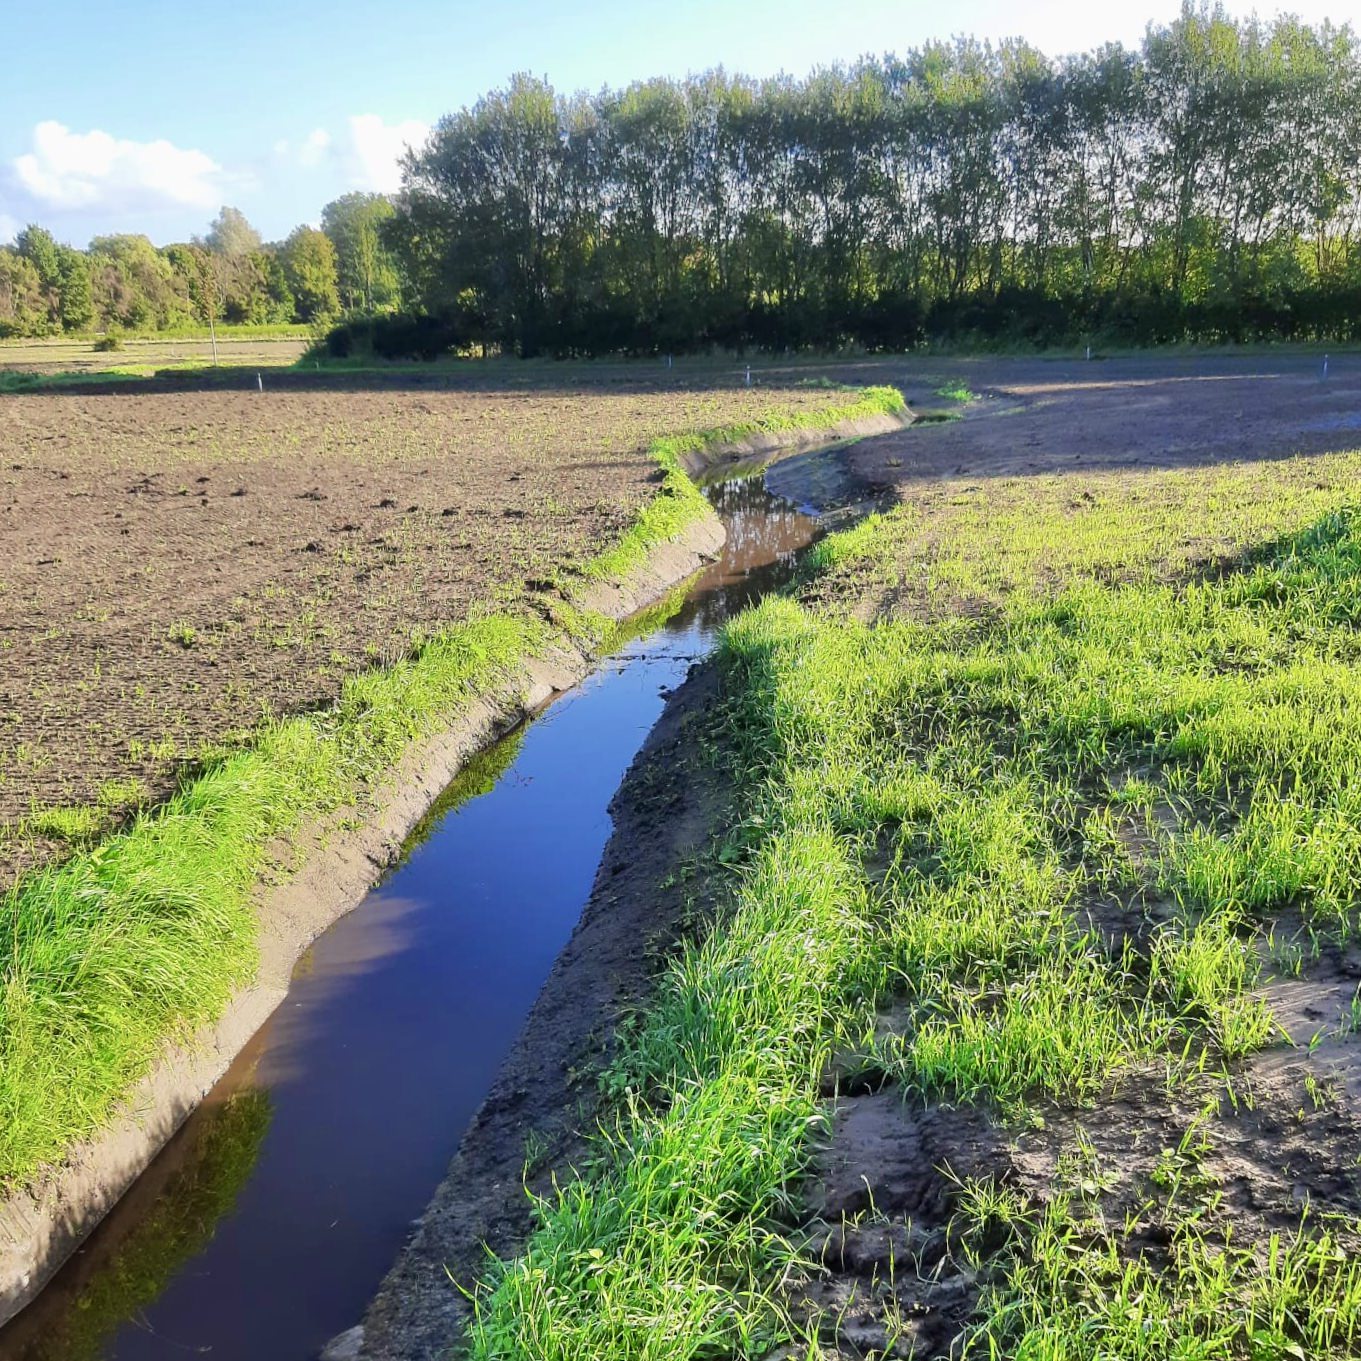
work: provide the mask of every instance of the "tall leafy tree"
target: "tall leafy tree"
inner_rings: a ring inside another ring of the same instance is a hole
[[[434,335],[525,354],[652,352],[713,346],[912,345],[927,337],[1048,342],[1106,335],[1127,343],[1267,337],[1361,339],[1361,45],[1351,29],[1282,18],[1238,21],[1207,0],[1189,0],[1171,23],[1152,26],[1137,49],[1113,45],[1056,62],[1023,43],[988,44],[962,39],[761,82],[720,71],[568,97],[526,74],[442,120],[427,144],[407,158],[399,196],[346,195],[325,208],[322,235],[301,229],[281,247],[266,247],[239,211],[224,207],[196,252],[111,237],[91,244],[86,272],[40,227],[26,231],[5,263],[5,327],[32,330],[83,327],[92,302],[96,320],[165,326],[191,306],[220,320],[261,321],[382,313],[401,304],[433,315],[410,332],[427,351]]]
[[[400,298],[400,278],[396,260],[384,237],[384,230],[397,213],[390,199],[380,194],[352,192],[328,204],[322,210],[321,227],[335,247],[338,291],[341,306],[348,312],[372,314],[392,310]]]
[[[0,246],[0,337],[30,336],[42,333],[49,323],[40,277],[32,262],[15,249]]]
[[[283,274],[299,320],[310,323],[323,322],[335,316],[339,309],[336,250],[328,234],[314,228],[300,225],[289,237],[278,254]]]

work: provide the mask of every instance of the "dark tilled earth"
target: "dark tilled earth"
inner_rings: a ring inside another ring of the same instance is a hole
[[[644,451],[654,437],[828,405],[828,392],[789,380],[746,389],[737,375],[714,372],[662,381],[635,369],[559,380],[464,377],[460,384],[334,381],[310,387],[271,374],[262,392],[183,376],[157,384],[0,397],[0,887],[25,867],[61,851],[63,842],[20,824],[36,811],[102,801],[106,826],[141,800],[165,796],[185,763],[270,715],[294,712],[333,701],[345,676],[409,649],[413,636],[456,622],[477,608],[514,599],[613,542],[649,494],[658,473]]]

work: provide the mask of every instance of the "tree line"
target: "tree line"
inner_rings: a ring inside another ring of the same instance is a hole
[[[436,354],[451,348],[557,355],[683,351],[702,348],[911,347],[925,342],[1048,343],[1361,339],[1361,46],[1349,26],[1231,19],[1220,8],[1188,3],[1174,23],[1149,28],[1137,49],[1116,44],[1055,60],[1023,42],[943,41],[794,78],[754,79],[719,71],[567,96],[527,74],[444,119],[405,163],[402,191],[393,198],[352,194],[326,207],[320,231],[302,226],[283,243],[266,247],[239,214],[226,209],[204,239],[158,250],[143,237],[103,237],[79,253],[32,227],[0,255],[0,335],[111,326],[164,328],[211,315],[230,321],[350,321],[330,336],[334,353]]]
[[[1098,338],[1136,342],[1361,337],[1361,54],[1351,29],[1281,19],[1237,22],[1218,9],[1187,6],[1174,23],[1149,29],[1137,50],[1115,45],[1054,61],[1027,44],[954,40],[791,78],[756,80],[720,71],[567,97],[528,75],[441,120],[425,147],[409,156],[395,216],[385,229],[406,273],[409,300],[441,324],[444,338],[532,354],[670,351],[715,346],[904,348],[931,339],[1050,342]]]
[[[13,247],[0,247],[0,336],[42,337],[66,333],[166,331],[219,323],[328,325],[345,313],[376,314],[396,308],[400,300],[400,265],[382,237],[384,226],[395,215],[391,201],[382,195],[350,193],[324,207],[320,229],[300,225],[284,242],[267,244],[239,210],[225,206],[203,237],[158,249],[144,234],[99,236],[83,251],[57,241],[48,230],[32,224],[20,233]]]

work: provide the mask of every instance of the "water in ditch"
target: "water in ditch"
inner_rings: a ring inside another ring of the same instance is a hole
[[[810,511],[848,502],[843,461],[836,446],[783,461],[763,475],[733,468],[705,490],[728,529],[723,557],[694,579],[677,613],[624,646],[594,673],[474,760],[425,819],[401,861],[354,911],[324,933],[298,964],[284,1003],[136,1185],[33,1305],[0,1334],[3,1361],[167,1361],[197,1356],[258,1361],[309,1361],[333,1335],[356,1322],[435,1188],[586,902],[610,828],[607,806],[666,701],[728,617],[786,581],[822,523]]]

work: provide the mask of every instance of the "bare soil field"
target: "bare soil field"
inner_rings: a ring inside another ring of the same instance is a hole
[[[37,375],[80,373],[101,373],[111,370],[151,370],[181,366],[212,365],[215,350],[210,338],[164,338],[152,339],[125,339],[117,351],[96,351],[94,342],[62,339],[0,342],[0,370]],[[218,337],[215,358],[222,365],[271,367],[291,365],[299,359],[310,344],[306,338],[234,337],[229,333]]]
[[[583,380],[555,368],[552,382],[476,374],[458,384],[445,375],[330,376],[284,389],[279,374],[265,391],[176,383],[0,396],[0,825],[0,883],[167,792],[186,765],[245,734],[265,716],[295,712],[333,700],[343,676],[409,650],[415,637],[461,619],[482,606],[517,599],[610,544],[652,492],[658,471],[644,451],[653,438],[827,406],[827,392],[793,381],[748,389],[731,373],[667,381],[615,369]]]

